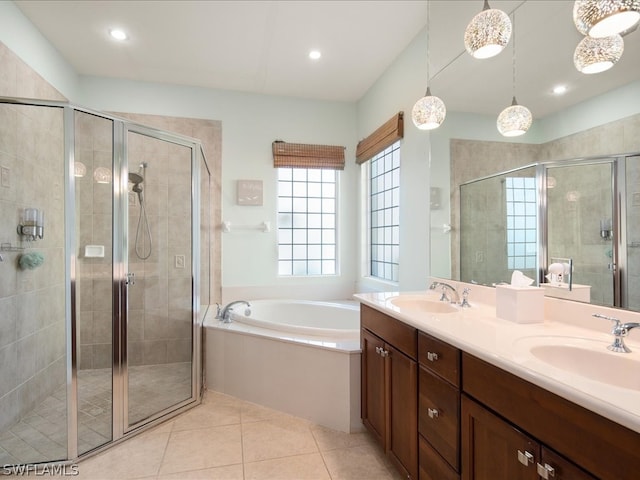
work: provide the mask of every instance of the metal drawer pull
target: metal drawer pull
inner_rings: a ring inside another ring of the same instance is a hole
[[[555,477],[555,469],[550,465],[546,463],[545,462],[544,466],[539,463],[537,463],[537,474],[542,478],[546,480]]]
[[[438,418],[439,416],[439,411],[436,409],[428,408],[428,416],[433,419]]]
[[[375,350],[377,354],[381,354],[382,350],[383,350],[382,347],[375,347]]]
[[[529,464],[534,462],[534,456],[530,452],[526,451],[523,453],[522,451],[518,450],[518,461],[522,464],[526,466],[530,465]]]
[[[434,352],[427,352],[427,359],[432,362],[434,362],[438,360],[438,354]]]

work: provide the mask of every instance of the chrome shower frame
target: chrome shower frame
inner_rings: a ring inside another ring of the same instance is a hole
[[[62,110],[64,131],[64,208],[65,316],[67,415],[67,458],[49,461],[38,465],[55,464],[69,464],[100,452],[133,435],[151,428],[159,423],[199,404],[203,391],[203,375],[201,340],[202,321],[208,307],[200,305],[200,243],[200,188],[202,175],[210,175],[210,171],[200,140],[145,126],[129,120],[64,102],[26,99],[0,96],[0,104],[8,104],[38,107],[58,108]],[[191,372],[191,397],[132,425],[128,423],[127,381],[128,377],[127,354],[127,280],[128,264],[127,253],[128,197],[127,132],[137,133],[187,147],[191,149],[191,217],[192,240],[191,245],[192,327]],[[112,236],[113,240],[112,357],[113,402],[112,407],[112,441],[80,455],[78,448],[78,325],[79,313],[76,300],[78,247],[75,233],[76,221],[74,161],[75,139],[75,112],[81,112],[112,121],[113,131],[113,213]]]

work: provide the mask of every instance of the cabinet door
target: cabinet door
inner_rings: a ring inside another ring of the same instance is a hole
[[[389,345],[385,345],[385,357],[388,363],[389,375],[389,427],[387,439],[388,443],[387,450],[393,461],[406,471],[405,474],[414,479],[418,479],[418,435],[417,412],[417,362]]]
[[[379,353],[384,347],[384,342],[364,328],[361,335],[361,416],[364,424],[367,428],[376,438],[381,445],[386,448],[385,378],[385,358]]]
[[[419,423],[419,432],[455,470],[459,472],[459,440],[460,424],[459,419],[460,395],[457,389],[423,367],[419,367],[419,411],[418,415]]]
[[[594,477],[585,472],[574,464],[570,462],[553,451],[543,446],[542,449],[542,459],[537,466],[538,472],[541,478],[551,480],[596,480]]]
[[[488,411],[464,395],[462,401],[462,471],[464,480],[538,480],[536,468],[536,463],[539,459],[539,445],[521,432]]]
[[[458,474],[451,467],[431,446],[422,436],[419,436],[419,480],[459,480],[460,478]]]

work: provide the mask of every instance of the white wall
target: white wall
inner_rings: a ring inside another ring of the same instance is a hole
[[[9,1],[0,1],[0,41],[3,43],[68,99],[74,98],[78,88],[78,76],[74,69],[22,13],[14,3]]]
[[[430,180],[429,167],[429,134],[416,129],[411,119],[411,109],[418,98],[424,94],[425,87],[426,69],[423,46],[425,41],[423,32],[414,40],[369,90],[357,105],[357,138],[361,139],[367,136],[398,111],[404,111],[404,137],[401,142],[400,191],[400,254],[399,281],[397,286],[374,281],[363,276],[366,271],[366,262],[361,257],[359,290],[388,290],[392,289],[409,290],[420,290],[425,288],[427,282],[429,259],[429,184]],[[364,229],[361,228],[359,239],[362,253],[366,239]]]

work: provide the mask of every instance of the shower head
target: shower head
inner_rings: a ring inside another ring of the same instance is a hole
[[[140,174],[131,172],[127,175],[129,175],[129,181],[135,185],[137,185],[143,182],[144,180],[143,176]]]
[[[139,164],[139,168],[137,173],[131,172],[129,172],[128,177],[129,177],[129,181],[134,184],[134,187],[139,185],[139,184],[143,183],[144,179],[144,175],[145,171],[148,166],[147,162],[143,162]]]

